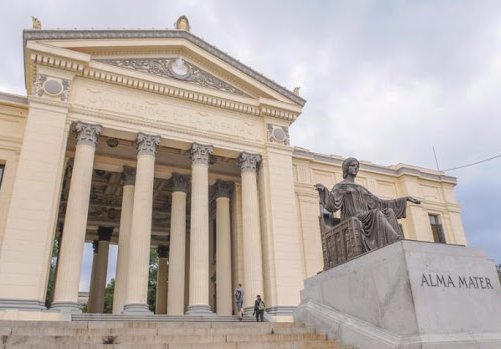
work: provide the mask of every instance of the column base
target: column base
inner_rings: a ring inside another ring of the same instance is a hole
[[[153,315],[153,312],[150,311],[148,306],[147,304],[137,303],[133,303],[131,304],[126,304],[124,307],[124,311],[123,309],[122,314],[127,315]]]
[[[211,311],[211,309],[209,305],[189,305],[187,310],[186,315],[205,316],[216,316],[216,314],[215,313]]]
[[[78,314],[82,313],[81,306],[76,302],[53,302],[49,310],[49,311],[67,313],[71,313]]]
[[[41,311],[46,310],[44,303],[39,301],[34,300],[12,299],[0,299],[0,309],[13,309],[31,311]]]

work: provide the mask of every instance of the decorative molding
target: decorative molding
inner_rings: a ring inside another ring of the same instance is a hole
[[[71,81],[67,79],[57,78],[50,77],[44,74],[37,74],[35,82],[33,86],[33,94],[39,97],[46,95],[53,97],[59,97],[60,100],[64,102],[68,100],[71,85]]]
[[[7,309],[13,309],[33,311],[42,311],[46,309],[44,302],[39,301],[35,300],[17,299],[0,299],[0,310]]]
[[[213,146],[208,145],[204,145],[196,143],[193,143],[191,148],[190,151],[190,157],[192,161],[192,164],[203,164],[208,165],[210,161],[211,156],[213,152]]]
[[[306,103],[306,100],[281,86],[233,58],[227,54],[187,31],[167,30],[66,30],[24,30],[23,34],[24,48],[28,40],[60,40],[83,39],[135,39],[158,38],[183,38],[195,45],[208,52],[245,74],[258,81],[289,99],[302,106]]]
[[[135,185],[136,172],[136,168],[135,168],[128,166],[124,166],[121,178],[122,178],[124,187],[125,186],[128,185]]]
[[[275,125],[268,123],[267,126],[267,137],[269,142],[274,142],[282,144],[288,146],[290,141],[289,132],[287,127]]]
[[[97,233],[99,238],[99,241],[110,241],[113,233],[114,229],[113,227],[109,227],[99,226],[98,229]]]
[[[177,58],[141,58],[119,59],[102,59],[97,61],[123,68],[131,69],[152,74],[157,76],[173,78],[195,84],[200,86],[217,90],[241,96],[250,97],[245,93],[209,73],[179,57]]]
[[[242,172],[248,171],[252,171],[255,172],[258,167],[258,166],[262,159],[261,155],[242,152],[239,157],[238,159],[240,167]]]
[[[143,133],[139,132],[137,136],[136,145],[137,143],[136,148],[139,156],[141,154],[150,155],[155,155],[157,146],[160,144],[160,136],[154,135],[150,135]]]
[[[214,198],[218,198],[222,197],[226,198],[230,198],[231,193],[233,188],[233,182],[224,181],[217,179],[213,187]]]
[[[171,179],[172,191],[175,192],[187,192],[187,189],[189,181],[189,177],[185,175],[182,175],[177,173],[173,173]]]
[[[79,121],[76,123],[75,128],[77,142],[77,146],[84,144],[89,145],[95,147],[102,129],[100,125],[88,124]]]

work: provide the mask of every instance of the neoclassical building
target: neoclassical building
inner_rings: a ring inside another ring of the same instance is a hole
[[[26,30],[23,35],[26,97],[0,93],[0,319],[16,313],[19,318],[53,318],[62,312],[79,312],[79,289],[84,243],[94,243],[94,253],[88,312],[102,313],[110,243],[118,245],[113,314],[148,314],[147,295],[150,249],[156,248],[159,256],[156,313],[174,315],[232,315],[232,288],[241,282],[246,292],[245,306],[250,309],[256,294],[263,294],[272,319],[288,318],[298,302],[304,279],[321,271],[323,267],[319,222],[319,200],[313,185],[320,182],[329,187],[341,180],[341,157],[323,155],[290,145],[288,129],[300,115],[305,100],[189,32],[188,20],[181,16],[174,30]],[[409,204],[406,219],[400,221],[407,239],[466,244],[458,203],[454,195],[455,179],[439,172],[400,164],[388,167],[362,162],[358,182],[382,198],[412,195],[424,201],[422,205]],[[51,256],[55,239],[59,246],[56,280],[51,312],[44,308]]]

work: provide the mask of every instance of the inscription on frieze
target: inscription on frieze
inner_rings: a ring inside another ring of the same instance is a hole
[[[490,278],[486,277],[461,275],[453,276],[446,274],[427,273],[423,273],[421,277],[420,285],[423,287],[455,288],[472,289],[494,289]]]
[[[145,121],[156,122],[162,124],[166,123],[185,126],[193,130],[199,130],[205,132],[209,131],[223,133],[228,135],[257,140],[261,138],[262,131],[260,125],[249,120],[240,120],[236,118],[226,116],[222,113],[217,115],[203,111],[198,111],[149,100],[136,100],[122,96],[105,93],[99,90],[92,88],[79,89],[78,97],[75,105],[81,108],[100,111],[107,111],[132,115]]]

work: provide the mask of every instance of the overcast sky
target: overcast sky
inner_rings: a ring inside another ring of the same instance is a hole
[[[307,100],[303,113],[291,128],[291,144],[321,153],[355,157],[383,165],[403,163],[436,169],[432,146],[436,148],[440,169],[452,168],[501,154],[501,0],[441,1],[360,1],[356,0],[338,1],[255,1],[180,1],[106,1],[2,0],[0,4],[0,36],[3,57],[0,61],[0,91],[25,95],[22,47],[22,29],[31,27],[31,15],[38,17],[44,29],[152,29],[172,29],[177,18],[183,14],[189,17],[193,33],[278,83],[289,88],[301,86],[300,94]],[[493,259],[501,264],[501,157],[471,167],[447,172],[459,179],[456,193],[462,208],[462,216],[469,245],[482,248]],[[89,270],[90,249],[86,248],[84,269]],[[82,279],[81,289],[87,288],[87,271]],[[116,252],[115,248],[109,259],[114,260]]]

